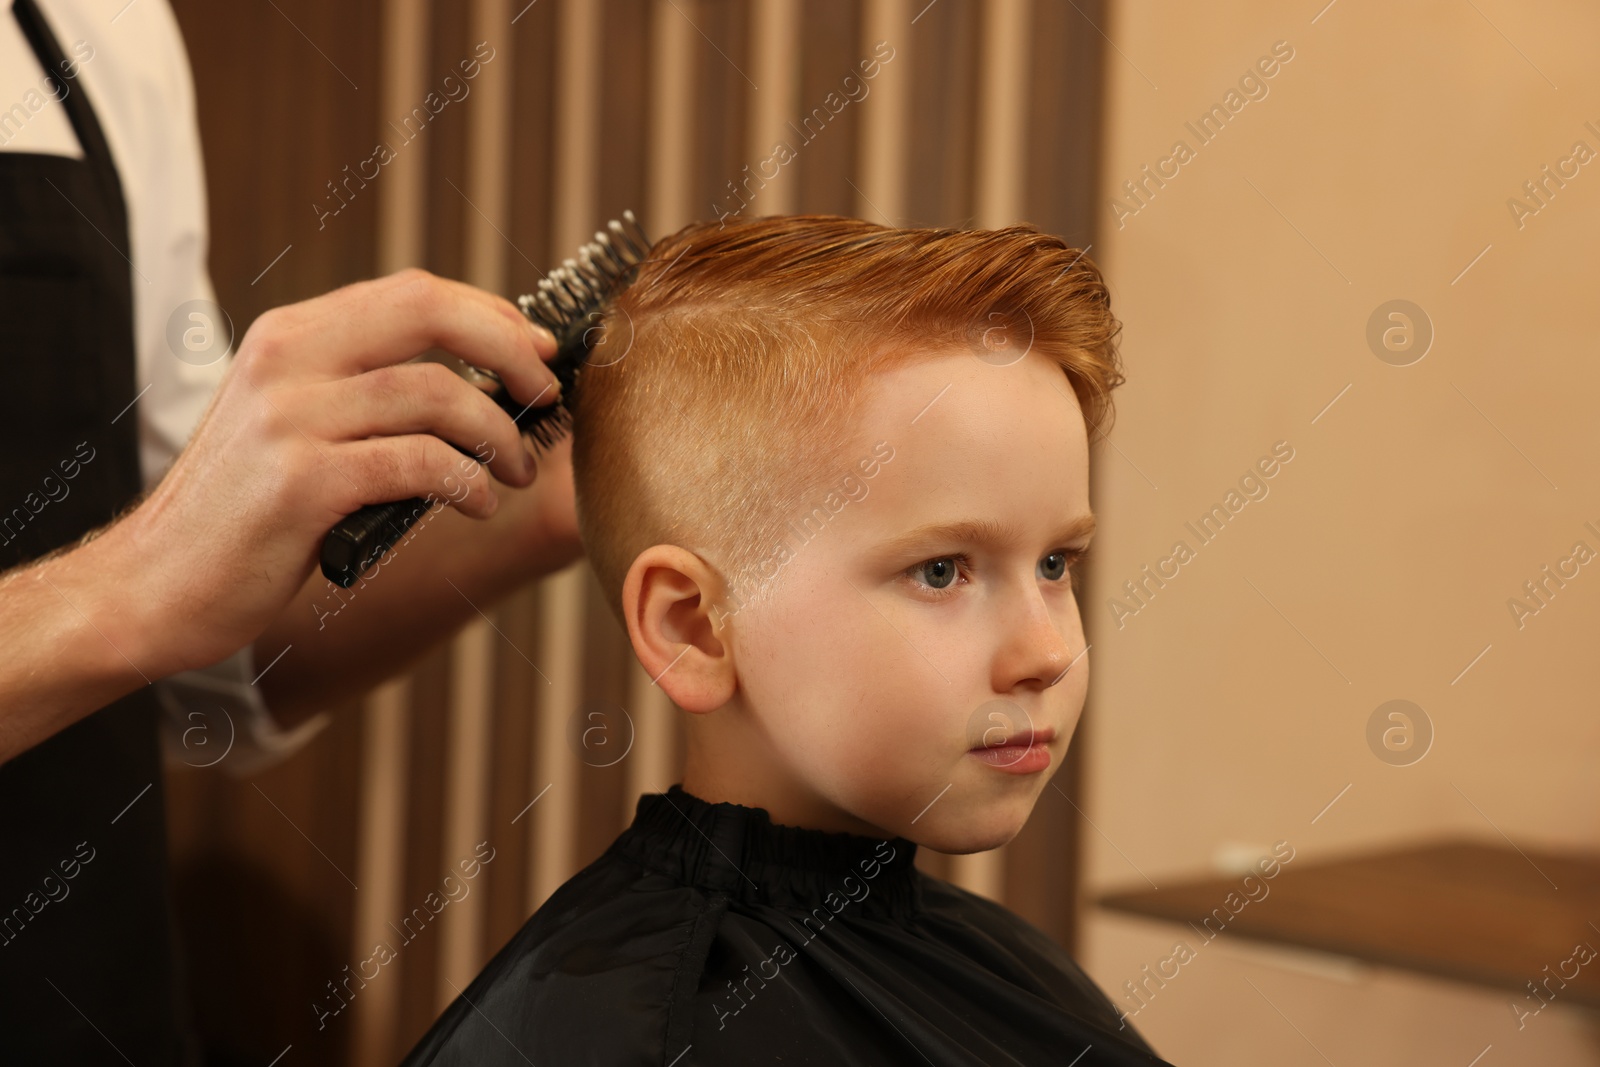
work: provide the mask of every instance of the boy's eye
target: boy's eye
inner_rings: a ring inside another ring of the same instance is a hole
[[[906,574],[923,585],[924,589],[931,592],[948,592],[961,574],[964,567],[970,569],[970,561],[964,553],[922,561],[907,569]],[[1072,569],[1086,555],[1086,549],[1060,549],[1040,559],[1039,573],[1042,578],[1055,583],[1071,577],[1074,590],[1077,585],[1077,573]]]
[[[1062,549],[1048,555],[1041,563],[1041,574],[1050,580],[1058,581],[1066,577],[1075,593],[1079,589],[1080,571],[1089,550],[1085,547]]]
[[[947,588],[959,574],[957,557],[941,557],[915,565],[912,569],[913,574],[922,577],[931,588],[938,589]]]

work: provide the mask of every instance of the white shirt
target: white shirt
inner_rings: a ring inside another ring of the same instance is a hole
[[[35,0],[65,54],[80,61],[70,92],[84,91],[97,116],[118,171],[128,214],[132,260],[132,282],[140,467],[147,490],[159,481],[196,426],[228,365],[226,358],[202,367],[175,357],[167,342],[168,318],[179,305],[193,298],[216,302],[207,267],[207,209],[191,70],[177,22],[167,0]],[[262,700],[252,646],[217,664],[154,683],[167,715],[163,736],[169,759],[199,766],[216,762],[241,776],[283,758],[327,724],[326,711],[287,733],[279,728]],[[64,107],[54,97],[43,70],[11,12],[10,0],[0,0],[0,150],[84,156]],[[230,748],[225,759],[216,755],[226,741]]]

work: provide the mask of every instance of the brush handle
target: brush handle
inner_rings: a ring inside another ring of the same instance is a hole
[[[347,516],[331,529],[323,541],[320,554],[321,571],[327,579],[342,588],[350,587],[387,552],[393,547],[431,506],[424,498],[414,497],[405,500],[367,505]],[[517,404],[502,387],[497,386],[488,394],[516,422],[520,429],[534,426],[548,415],[543,410]],[[457,445],[456,450],[469,458],[480,459],[474,453]]]
[[[331,529],[323,541],[320,554],[321,571],[327,579],[342,588],[350,587],[391,548],[434,505],[420,496],[405,500],[367,505],[347,516]],[[537,437],[539,430],[533,429],[550,418],[551,410],[517,405],[502,388],[496,387],[490,395],[513,419],[520,429],[531,429]],[[457,444],[456,449],[465,456],[477,460],[481,458]]]
[[[327,579],[342,588],[348,588],[398,542],[423,514],[431,510],[424,498],[414,497],[407,500],[365,506],[340,521],[324,539],[320,555],[321,571]]]
[[[342,519],[324,538],[320,553],[321,571],[327,579],[342,588],[350,587],[406,534],[421,516],[442,503],[415,497],[406,500],[367,505]],[[540,407],[517,404],[502,387],[497,386],[488,394],[513,420],[518,429],[531,436],[536,447],[549,444],[564,431],[564,404],[560,401]],[[565,389],[572,386],[571,358],[552,360],[551,366]],[[481,461],[481,457],[457,444],[456,449],[465,456]]]

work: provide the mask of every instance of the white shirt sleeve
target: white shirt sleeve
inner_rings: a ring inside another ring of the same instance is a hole
[[[37,0],[66,55],[81,41],[93,52],[81,63],[76,83],[93,106],[116,164],[126,203],[130,231],[140,459],[146,489],[158,482],[199,423],[228,365],[226,357],[204,365],[177,357],[168,341],[169,321],[187,301],[216,302],[207,267],[207,206],[191,69],[178,25],[167,0],[146,0],[126,6],[88,0]],[[154,684],[166,714],[163,738],[169,757],[193,765],[208,765],[225,739],[230,749],[219,764],[242,776],[289,755],[328,723],[325,711],[290,732],[281,730],[261,697],[253,647],[246,647],[210,668],[178,674]],[[60,124],[47,115],[26,141],[2,147],[82,155],[68,123],[63,139]],[[31,78],[42,82],[43,74],[8,12],[0,54],[14,58],[18,41]]]
[[[180,673],[158,681],[153,685],[164,711],[162,743],[168,761],[198,767],[220,765],[239,777],[251,774],[290,755],[328,725],[329,713],[322,712],[289,731],[283,730],[267,708],[259,688],[253,684],[254,660],[252,646],[248,646],[212,667]]]

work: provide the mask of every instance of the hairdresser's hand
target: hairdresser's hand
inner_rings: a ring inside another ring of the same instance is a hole
[[[539,570],[545,572],[562,567],[580,558],[584,551],[576,516],[574,476],[572,466],[572,435],[567,433],[549,449],[540,452],[538,482],[530,488],[513,494],[527,514],[524,543],[527,552],[542,556]]]
[[[445,366],[405,362],[436,346],[499,375],[517,401],[554,403],[556,380],[543,361],[555,354],[555,341],[499,297],[413,269],[263,314],[250,329],[192,440],[146,501],[84,546],[8,575],[0,588],[0,761],[147,681],[215,662],[252,642],[305,585],[327,530],[362,505],[434,494],[470,518],[492,516],[499,502],[484,469],[452,446],[493,457],[487,469],[508,486],[531,486],[535,464],[507,413]]]
[[[254,640],[306,583],[328,529],[365,504],[434,495],[469,517],[488,518],[499,506],[488,472],[452,445],[489,458],[488,471],[511,487],[527,487],[535,479],[535,463],[514,423],[487,395],[441,364],[406,362],[435,346],[500,375],[515,400],[543,404],[554,402],[559,389],[544,362],[556,352],[554,339],[499,296],[413,269],[265,313],[253,325],[191,441],[146,501],[104,536],[128,561],[122,573],[139,594],[112,625],[145,675],[154,677],[217,661]]]
[[[488,521],[477,521],[449,508],[425,519],[371,571],[347,590],[338,590],[319,573],[313,573],[300,594],[255,641],[255,662],[275,664],[259,683],[269,709],[282,727],[291,729],[317,712],[344,706],[403,669],[468,623],[489,618],[501,601],[534,580],[565,568],[584,554],[576,517],[570,433],[539,453],[538,480],[525,488],[501,488],[501,505]]]

